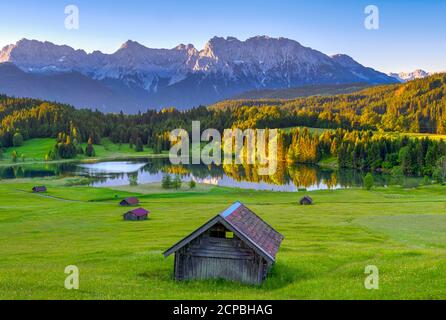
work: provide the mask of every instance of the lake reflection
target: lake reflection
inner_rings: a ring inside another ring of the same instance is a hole
[[[279,168],[275,176],[257,176],[257,169],[253,166],[232,165],[216,166],[170,166],[166,163],[162,163],[159,168],[155,163],[123,162],[102,162],[94,164],[82,164],[78,165],[77,175],[92,177],[96,178],[92,185],[96,187],[118,186],[130,184],[130,177],[136,177],[139,184],[143,184],[160,182],[165,173],[176,174],[180,175],[183,181],[187,182],[191,180],[201,183],[227,187],[234,187],[246,189],[264,190],[268,190],[280,192],[295,192],[302,188],[309,190],[329,189],[333,189],[345,187],[337,183],[337,179],[331,172],[324,175],[322,171],[316,167],[301,166],[290,168]]]
[[[89,164],[79,164],[78,166],[84,170],[90,175],[105,174],[111,173],[111,174],[115,173],[119,174],[120,173],[133,173],[138,171],[144,167],[148,163],[137,163],[126,161],[125,162],[119,161],[114,162],[104,162]]]
[[[221,186],[260,190],[268,190],[280,192],[294,192],[304,189],[308,190],[337,189],[362,185],[362,173],[353,170],[339,171],[304,165],[288,166],[284,163],[280,164],[275,175],[271,176],[258,176],[257,168],[251,165],[226,165],[220,166],[190,165],[172,166],[167,159],[145,159],[136,161],[115,161],[91,163],[46,164],[39,166],[38,165],[13,167],[0,169],[0,177],[6,179],[28,177],[61,176],[81,176],[93,178],[92,186],[97,187],[119,186],[130,184],[130,178],[137,179],[138,184],[143,184],[160,182],[165,173],[180,175],[183,181],[187,182],[192,179],[197,182]],[[377,176],[376,181],[381,184],[388,184],[384,176]]]

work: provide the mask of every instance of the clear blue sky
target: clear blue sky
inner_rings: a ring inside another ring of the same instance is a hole
[[[446,71],[446,0],[428,0],[424,1],[406,0],[315,0],[309,1],[287,0],[226,0],[222,1],[174,0],[115,0],[111,1],[101,0],[13,0],[1,0],[0,5],[0,47],[12,43],[24,37],[34,39],[51,41],[60,44],[65,44],[88,51],[99,50],[109,53],[116,51],[122,43],[129,39],[135,40],[147,46],[171,48],[180,43],[192,43],[200,50],[211,36],[234,36],[242,40],[255,35],[283,36],[296,40],[303,44],[328,54],[345,53],[350,55],[361,63],[385,72],[396,71],[411,71],[417,68],[422,68],[428,71]],[[364,28],[364,8],[370,4],[378,5],[380,12],[380,29],[371,31]],[[65,5],[76,4],[80,11],[80,29],[68,31],[64,28]]]

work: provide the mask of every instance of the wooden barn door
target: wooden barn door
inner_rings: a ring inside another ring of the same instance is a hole
[[[223,279],[256,284],[259,280],[259,264],[254,262],[252,259],[247,260],[243,259],[233,259],[208,257],[192,256],[186,256],[183,272],[183,279],[188,280],[199,279],[197,280],[214,279]]]

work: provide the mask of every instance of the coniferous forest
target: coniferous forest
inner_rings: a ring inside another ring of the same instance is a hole
[[[389,132],[408,133],[446,134],[446,74],[437,74],[424,79],[416,80],[403,84],[372,87],[356,93],[332,96],[319,96],[289,100],[230,100],[221,102],[209,107],[202,106],[184,111],[169,108],[130,115],[122,113],[110,114],[84,109],[79,110],[67,105],[31,99],[0,96],[0,143],[2,148],[16,146],[29,139],[51,137],[57,140],[54,150],[49,150],[48,159],[71,158],[81,153],[93,154],[92,145],[101,143],[101,138],[109,138],[115,143],[128,143],[142,150],[142,145],[146,145],[158,153],[170,147],[168,132],[179,127],[190,131],[192,121],[201,121],[201,129],[214,128],[222,132],[226,128],[254,129],[273,128],[285,129],[280,131],[281,159],[291,163],[316,163],[327,158],[337,159],[338,167],[351,168],[367,171],[386,171],[408,175],[442,177],[446,168],[446,144],[440,139],[412,138],[404,134],[388,135]],[[79,144],[88,142],[90,150],[83,150]],[[314,131],[299,127],[330,129]]]

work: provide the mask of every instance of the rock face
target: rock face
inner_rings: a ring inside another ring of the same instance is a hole
[[[47,82],[58,76],[64,81],[62,75],[69,79],[74,91],[81,93],[91,87],[75,81],[91,81],[95,83],[96,90],[108,92],[101,104],[100,93],[84,92],[85,99],[81,97],[73,101],[65,91],[57,93],[62,102],[71,103],[77,106],[99,107],[109,112],[123,110],[131,113],[151,107],[160,107],[173,106],[183,108],[210,103],[239,94],[247,90],[291,88],[305,85],[326,84],[365,83],[376,84],[397,82],[394,78],[362,65],[345,55],[338,55],[331,57],[286,38],[272,38],[265,36],[259,36],[243,41],[231,37],[225,38],[213,37],[200,52],[192,45],[180,45],[172,49],[152,49],[130,40],[125,43],[113,54],[104,54],[98,51],[91,53],[47,42],[23,39],[13,45],[7,46],[0,51],[0,62],[12,63],[23,72],[15,74],[15,78],[27,78],[26,82],[38,75],[42,92],[35,88],[28,96],[48,99],[48,89],[44,88]],[[23,88],[18,88],[13,83],[9,83],[6,94],[13,94],[17,91],[26,95]],[[4,80],[3,68],[0,68],[0,85]],[[86,99],[93,94],[96,98],[94,102]],[[110,103],[110,95],[114,97]]]
[[[388,75],[396,79],[401,82],[407,82],[412,80],[424,78],[429,76],[431,74],[421,69],[418,69],[412,72],[411,72],[391,73]]]

